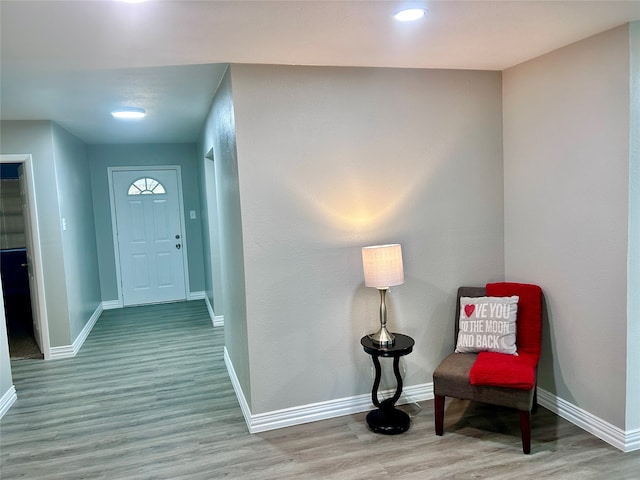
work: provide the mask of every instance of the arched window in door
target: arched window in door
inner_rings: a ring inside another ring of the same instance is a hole
[[[128,195],[162,194],[166,193],[165,189],[161,183],[154,179],[147,177],[143,178],[140,178],[134,181],[130,186],[128,190]]]

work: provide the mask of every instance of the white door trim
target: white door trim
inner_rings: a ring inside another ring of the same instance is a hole
[[[37,305],[32,305],[32,313],[34,317],[34,321],[38,322],[40,328],[42,345],[40,345],[45,360],[51,360],[51,353],[44,279],[41,246],[37,211],[36,191],[33,170],[33,163],[31,154],[0,154],[0,163],[19,163],[23,164],[25,177],[25,182],[27,185],[27,200],[31,225],[31,236],[27,240],[27,248],[31,248],[31,253],[34,264],[33,267],[34,275],[37,287],[35,292],[31,292],[37,300]]]
[[[184,213],[181,171],[181,165],[163,165],[161,166],[120,166],[107,168],[109,189],[114,254],[118,299],[117,297],[118,308],[122,308],[124,304],[122,289],[122,279],[120,263],[120,254],[118,242],[115,202],[113,180],[113,172],[122,171],[131,171],[150,172],[158,170],[173,170],[176,172],[178,187],[178,192],[179,214],[182,244],[181,252],[183,257],[185,290],[186,294],[190,293],[189,280],[187,242]]]

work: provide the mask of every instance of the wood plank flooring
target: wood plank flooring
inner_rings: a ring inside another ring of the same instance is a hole
[[[46,362],[39,360],[18,360],[11,363],[18,400],[0,423],[0,479],[26,479],[246,479],[251,480],[304,479],[537,479],[640,479],[640,452],[625,454],[540,407],[532,421],[532,455],[522,455],[517,413],[448,399],[445,417],[445,435],[439,438],[433,434],[433,401],[405,407],[412,416],[412,427],[405,435],[383,436],[368,431],[362,413],[253,435],[249,434],[223,363],[223,329],[212,327],[203,301],[105,310],[76,358]]]

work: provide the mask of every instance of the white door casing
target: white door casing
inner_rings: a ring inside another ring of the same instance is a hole
[[[33,249],[31,238],[33,238],[33,229],[30,212],[28,197],[28,183],[27,176],[24,170],[24,164],[21,163],[18,168],[19,174],[20,190],[25,233],[27,267],[29,286],[32,314],[32,321],[34,329],[34,337],[41,352],[44,352],[44,347],[43,336],[39,320],[40,317],[37,293],[37,282],[35,277]]]
[[[125,306],[185,300],[187,287],[185,238],[179,166],[156,168],[110,168],[112,210],[119,291],[119,303]]]

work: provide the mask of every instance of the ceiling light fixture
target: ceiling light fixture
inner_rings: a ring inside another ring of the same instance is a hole
[[[146,113],[144,109],[136,107],[126,107],[111,112],[113,117],[119,119],[140,119],[145,117]]]
[[[412,8],[408,9],[405,9],[398,12],[393,16],[396,20],[405,22],[409,21],[413,21],[417,20],[421,18],[426,15],[426,10],[421,8]]]

